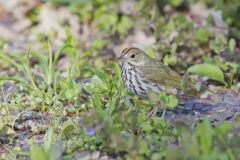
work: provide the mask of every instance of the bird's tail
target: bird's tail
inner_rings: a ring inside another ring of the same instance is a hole
[[[187,79],[184,75],[182,82],[182,88],[184,92],[185,93],[189,95],[195,96],[202,92],[206,91],[206,90],[212,93],[216,94],[217,93],[209,89],[206,85],[202,85],[198,87],[191,82],[189,81],[191,80]]]

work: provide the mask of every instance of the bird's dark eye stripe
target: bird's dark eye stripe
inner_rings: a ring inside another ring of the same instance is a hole
[[[132,67],[134,66],[132,63],[128,62],[128,65]]]

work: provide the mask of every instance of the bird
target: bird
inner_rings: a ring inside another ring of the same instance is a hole
[[[192,94],[196,94],[196,90],[190,82],[190,81],[173,70],[167,66],[166,66],[160,61],[149,56],[141,49],[133,47],[128,47],[123,50],[121,56],[118,58],[121,63],[121,75],[125,84],[126,88],[132,92],[140,97],[147,97],[149,92],[149,91],[158,93],[162,91],[165,91],[170,94],[177,94],[178,91],[184,91]]]

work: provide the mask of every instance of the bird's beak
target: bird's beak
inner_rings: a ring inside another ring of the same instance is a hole
[[[123,62],[121,61],[123,61],[123,57],[122,56],[118,58],[117,57],[117,61]]]
[[[122,56],[118,58],[117,59],[118,64],[122,65],[122,63],[124,59]]]

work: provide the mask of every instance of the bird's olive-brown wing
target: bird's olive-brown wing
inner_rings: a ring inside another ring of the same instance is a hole
[[[154,63],[155,64],[150,64],[138,67],[140,71],[141,71],[143,75],[147,80],[147,81],[163,85],[167,87],[181,89],[182,81],[182,77],[176,72],[167,67],[162,64]]]

